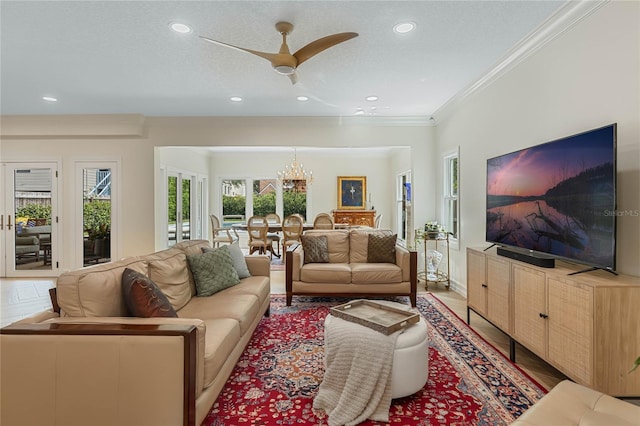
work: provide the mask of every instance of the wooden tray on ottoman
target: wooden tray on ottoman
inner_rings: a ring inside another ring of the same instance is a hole
[[[417,313],[395,308],[391,306],[373,301],[367,300],[357,300],[330,308],[330,312],[333,316],[365,326],[387,335],[391,334],[396,331],[418,322],[421,316]]]

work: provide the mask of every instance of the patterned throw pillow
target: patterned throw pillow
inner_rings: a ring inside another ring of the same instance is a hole
[[[368,246],[367,259],[368,263],[396,263],[395,247],[396,245],[397,234],[391,235],[378,235],[373,233],[368,235]]]
[[[240,282],[237,271],[234,267],[230,252],[228,246],[221,246],[205,253],[186,256],[195,281],[197,296],[209,296],[217,292],[235,285]]]
[[[302,235],[301,239],[304,252],[304,263],[329,263],[328,244],[328,240],[326,235],[316,236]]]
[[[245,255],[242,251],[237,241],[227,246],[231,255],[233,265],[236,270],[240,279],[246,278],[251,276],[251,275],[246,262]],[[205,247],[201,249],[204,252],[210,252],[216,249]]]
[[[122,275],[122,290],[123,296],[127,309],[132,316],[147,318],[152,317],[179,317],[166,297],[154,282],[147,276],[139,272],[129,268],[125,268]]]

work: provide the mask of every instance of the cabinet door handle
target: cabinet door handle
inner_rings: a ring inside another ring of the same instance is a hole
[[[7,225],[6,225],[8,230],[11,230],[12,225],[11,220],[11,215],[8,215],[8,218]]]
[[[488,288],[488,285],[483,283],[481,286],[484,288]]]
[[[548,317],[548,315],[541,313],[539,313],[540,318],[547,319]]]
[[[4,214],[0,215],[0,230],[3,230],[4,228]]]

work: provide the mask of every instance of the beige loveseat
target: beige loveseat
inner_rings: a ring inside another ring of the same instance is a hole
[[[532,406],[511,425],[516,426],[548,426],[559,425],[594,426],[635,426],[640,425],[640,407],[567,380],[561,382],[539,401]]]
[[[373,263],[368,261],[369,243],[369,234],[390,235],[392,231],[372,229],[353,229],[349,230],[311,230],[304,232],[305,236],[327,236],[328,263],[305,262],[304,245],[300,244],[288,250],[286,254],[286,269],[285,277],[287,306],[291,304],[293,295],[346,297],[387,296],[409,296],[412,306],[416,306],[417,282],[417,253],[399,245],[395,246],[395,263]]]
[[[44,312],[1,329],[1,404],[0,425],[125,425],[200,425],[212,406],[263,315],[268,315],[270,299],[270,264],[267,256],[246,256],[246,262],[251,275],[238,284],[207,297],[195,297],[195,287],[186,256],[202,252],[208,240],[182,242],[172,248],[149,255],[129,258],[62,274],[55,285],[59,312]],[[128,318],[122,294],[121,278],[125,267],[141,272],[154,281],[177,312],[178,318]]]

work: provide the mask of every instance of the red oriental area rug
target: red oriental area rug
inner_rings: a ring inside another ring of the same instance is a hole
[[[238,425],[327,425],[327,416],[321,411],[313,411],[312,404],[323,376],[323,322],[331,306],[346,302],[340,299],[295,297],[292,307],[286,307],[284,296],[272,296],[271,316],[263,319],[217,400],[202,425],[209,426]],[[460,318],[432,294],[418,296],[418,309],[426,319],[429,327],[429,378],[426,386],[419,392],[409,397],[393,400],[390,412],[390,425],[504,425],[512,422],[546,393],[544,389],[475,332]],[[361,425],[381,425],[376,422],[367,421]]]

